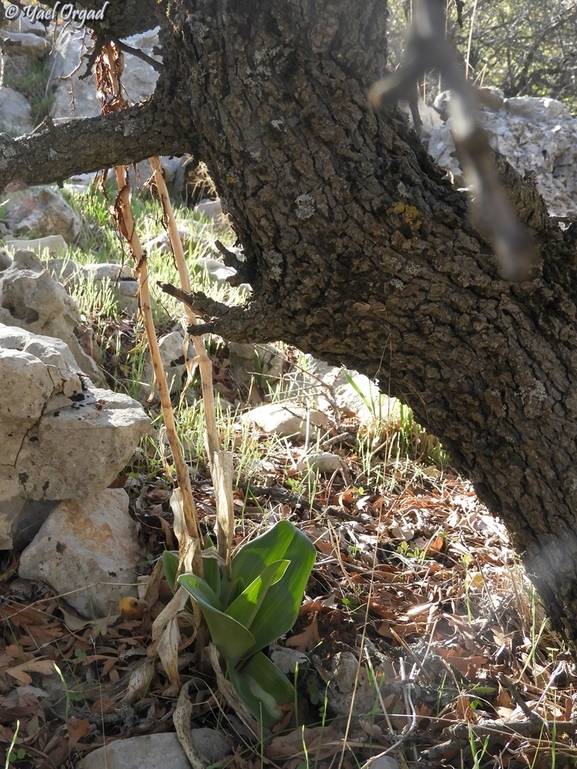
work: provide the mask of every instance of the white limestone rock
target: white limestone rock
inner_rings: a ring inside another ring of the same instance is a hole
[[[331,686],[327,688],[327,695],[330,708],[339,715],[347,715],[351,710],[356,717],[371,712],[378,697],[375,685],[379,679],[375,676],[369,676],[365,667],[358,665],[357,657],[351,652],[343,651],[336,654],[332,661]]]
[[[237,271],[232,267],[227,266],[222,262],[209,257],[200,257],[195,262],[193,266],[193,270],[199,269],[205,272],[206,276],[212,281],[220,285],[227,284],[229,279],[235,275]]]
[[[204,199],[194,207],[193,213],[204,216],[217,222],[223,222],[223,212],[220,200],[216,200]]]
[[[85,34],[84,30],[65,27],[58,34],[52,55],[52,77],[56,85],[55,99],[50,113],[54,119],[95,117],[100,114],[101,104],[96,95],[94,73],[84,80],[80,79],[86,72],[85,59],[79,68],[78,66],[85,51],[84,42]],[[150,96],[155,88],[158,72],[151,66],[142,60],[130,54],[125,54],[125,67],[122,79],[123,90],[130,101],[136,103]],[[153,48],[158,44],[158,30],[151,30],[123,40],[127,45],[141,50],[153,58],[160,60],[153,52]]]
[[[322,473],[333,473],[342,468],[342,461],[339,456],[330,452],[320,452],[307,455],[296,465],[298,470],[306,471],[307,470]]]
[[[330,427],[330,421],[326,415],[315,409],[308,410],[301,406],[283,403],[271,403],[256,408],[242,415],[241,419],[255,424],[264,432],[282,437],[298,439],[305,439],[308,434],[311,438],[315,439]]]
[[[179,325],[170,332],[161,337],[158,341],[160,354],[168,385],[171,394],[176,394],[181,390],[186,373],[183,350],[184,338],[184,329]],[[154,372],[151,362],[147,361],[143,368],[138,397],[142,402],[149,398],[154,380]],[[190,342],[187,352],[188,359],[192,359],[194,355],[194,348]]]
[[[56,235],[49,235],[34,239],[21,240],[8,236],[4,238],[4,242],[7,249],[13,251],[24,250],[31,251],[40,256],[47,254],[54,257],[59,253],[66,252],[68,245],[66,241],[62,235],[58,234]]]
[[[148,253],[154,250],[159,252],[168,254],[172,253],[169,236],[167,232],[163,231],[153,238],[147,241],[144,245],[144,250]],[[194,236],[194,234],[189,227],[182,226],[178,226],[178,231],[180,239],[184,249],[188,248]]]
[[[9,55],[28,56],[36,58],[42,58],[50,52],[51,46],[47,39],[31,32],[17,32],[4,29],[0,31],[0,44],[4,52]]]
[[[127,396],[93,387],[86,378],[79,375],[76,363],[69,349],[61,340],[33,334],[23,329],[0,324],[0,549],[10,548],[16,531],[22,533],[22,519],[38,506],[31,505],[31,501],[41,502],[90,496],[109,486],[130,459],[149,426],[149,420],[138,403]]]
[[[228,342],[229,354],[229,363],[232,375],[236,382],[249,386],[254,377],[261,384],[268,384],[272,389],[282,380],[284,364],[284,357],[279,349],[271,344],[253,344]]]
[[[128,769],[156,769],[163,766],[173,769],[190,769],[190,765],[175,733],[159,733],[159,734],[140,736],[113,742],[90,753],[76,765],[76,769]],[[204,766],[212,766],[229,753],[229,745],[218,731],[206,727],[191,729],[190,736]]]
[[[81,268],[73,279],[78,282],[85,281],[96,284],[101,283],[106,285],[106,289],[115,300],[118,312],[133,316],[138,312],[139,305],[138,298],[138,282],[134,279],[132,269],[128,264],[106,263],[96,263],[98,264],[87,265]]]
[[[478,114],[480,125],[487,131],[492,147],[504,155],[514,168],[522,175],[526,172],[535,172],[538,188],[546,203],[551,214],[560,217],[577,215],[577,120],[565,105],[553,99],[532,97],[500,98],[493,93],[493,100],[483,96]],[[437,162],[451,173],[457,187],[465,183],[460,166],[454,155],[455,149],[451,131],[453,121],[450,117],[446,123],[433,127],[428,140],[428,151]],[[439,104],[448,105],[451,97],[445,93],[438,97]]]
[[[30,105],[27,99],[21,94],[15,90],[6,86],[0,86],[0,132],[7,131],[19,135],[29,133],[34,127],[32,122]]]
[[[80,219],[64,199],[60,191],[49,187],[41,187],[25,194],[17,193],[10,196],[7,203],[8,221],[9,227],[14,234],[38,238],[50,235],[61,235],[68,244],[75,242],[79,237],[82,225]]]
[[[94,264],[86,265],[81,268],[81,274],[88,279],[93,281],[106,280],[114,281],[127,280],[134,280],[132,269],[129,264],[107,263],[96,263]]]
[[[139,404],[129,396],[98,388],[91,387],[75,395],[54,397],[46,404],[42,418],[27,432],[15,465],[23,495],[33,499],[62,499],[88,496],[96,489],[106,488],[126,465],[149,426],[149,420]]]
[[[80,323],[80,314],[73,300],[59,282],[55,281],[39,259],[34,253],[26,251],[17,251],[12,261],[5,267],[0,263],[0,322],[6,325],[20,327],[34,333],[57,338],[65,342],[74,356],[76,366],[93,380],[97,382],[102,379],[95,362],[82,349],[74,332]]]
[[[32,21],[30,17],[25,13],[20,13],[17,18],[9,20],[4,18],[3,23],[3,27],[6,31],[24,33],[32,33],[44,38],[46,34],[46,28],[39,20]]]
[[[118,311],[128,316],[135,316],[139,309],[138,290],[138,282],[135,280],[123,280],[111,285],[112,291],[117,305]]]
[[[419,98],[418,103],[418,110],[422,125],[421,126],[421,136],[424,140],[429,136],[434,126],[442,124],[442,119],[436,109],[426,104],[423,100]],[[402,101],[399,105],[406,115],[412,128],[413,126],[413,117],[408,102]]]
[[[117,613],[118,602],[122,597],[137,592],[129,584],[135,582],[137,565],[145,554],[137,543],[136,526],[128,511],[128,496],[123,489],[106,489],[85,499],[64,500],[53,509],[32,542],[20,555],[19,577],[45,582],[80,614],[87,618],[104,617],[111,613]]]
[[[8,268],[12,263],[12,259],[8,252],[5,248],[0,248],[0,272],[1,272]]]
[[[351,412],[362,422],[372,422],[378,419],[385,420],[398,413],[399,404],[397,400],[382,394],[376,384],[367,377],[354,371],[330,365],[307,354],[305,366],[307,373],[313,375],[312,388],[316,393],[316,406],[329,414],[333,403],[340,409]]]
[[[79,272],[80,268],[78,264],[73,260],[66,257],[49,259],[46,263],[46,268],[57,282],[67,285],[74,281]]]

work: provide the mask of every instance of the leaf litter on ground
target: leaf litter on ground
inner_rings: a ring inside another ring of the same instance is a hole
[[[262,748],[237,732],[235,715],[225,712],[207,672],[200,671],[201,686],[192,715],[196,724],[215,726],[237,738],[236,746],[222,766],[249,766],[260,750],[271,765],[297,768],[306,758],[328,768],[344,750],[344,766],[358,764],[393,746],[407,765],[473,767],[473,747],[487,744],[486,756],[504,767],[549,767],[553,749],[559,762],[576,757],[573,705],[577,680],[569,658],[552,632],[509,544],[504,527],[481,506],[468,483],[447,472],[435,482],[415,471],[401,493],[357,492],[320,481],[316,495],[321,512],[275,499],[274,488],[249,495],[259,506],[234,528],[237,544],[282,517],[295,521],[317,546],[318,557],[297,624],[286,640],[286,647],[308,655],[296,674],[299,725],[269,739]],[[120,616],[108,625],[88,622],[70,630],[59,598],[13,575],[0,583],[2,630],[0,656],[0,744],[8,747],[19,723],[18,733],[14,766],[40,767],[63,766],[105,742],[125,736],[171,730],[176,698],[160,665],[136,701],[121,706],[131,674],[145,661],[153,622],[168,600],[166,588],[159,590],[159,599],[134,620]],[[347,717],[332,700],[331,687],[350,692],[350,728],[343,744]],[[149,517],[171,521],[163,493],[150,493]],[[185,649],[178,660],[183,681],[198,677],[191,650]],[[335,662],[347,653],[354,656],[363,674],[346,678]],[[205,482],[197,486],[201,510],[213,508],[213,492]],[[370,708],[363,690],[360,712],[355,704],[354,688],[369,690]],[[244,504],[249,494],[237,489],[237,498]],[[155,533],[150,537],[156,550],[160,541]]]

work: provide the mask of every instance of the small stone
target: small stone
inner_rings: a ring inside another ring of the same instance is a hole
[[[59,282],[64,284],[74,280],[78,274],[79,270],[78,264],[73,260],[66,258],[55,258],[47,261],[46,266],[51,275]]]
[[[363,769],[366,765],[368,769],[402,769],[398,761],[390,756],[378,756],[373,760],[371,760],[364,765],[363,765],[362,769]]]
[[[96,281],[107,280],[114,281],[129,280],[134,281],[133,273],[129,264],[107,263],[97,263],[84,266],[81,270],[82,276],[90,280]]]
[[[326,415],[315,409],[308,410],[302,407],[277,403],[273,403],[258,407],[242,415],[241,419],[255,423],[261,429],[267,433],[273,433],[281,437],[305,439],[308,431],[309,436],[316,439],[322,430],[328,429],[330,422]]]
[[[301,668],[309,663],[309,659],[306,654],[297,650],[281,646],[273,650],[270,655],[273,662],[284,674],[294,674],[299,667]]]
[[[195,267],[204,270],[208,278],[219,284],[223,284],[227,283],[229,278],[233,277],[237,272],[233,267],[229,267],[218,261],[218,260],[207,257],[201,257],[195,262]]]
[[[31,251],[41,257],[47,252],[50,256],[54,256],[60,252],[66,252],[68,245],[62,235],[47,235],[47,236],[35,239],[25,240],[17,240],[7,236],[4,240],[6,247],[14,251],[21,250],[26,250]]]
[[[330,452],[321,452],[321,453],[309,455],[303,458],[299,464],[297,465],[298,469],[306,469],[323,473],[332,473],[338,471],[341,467],[341,460],[339,456]]]
[[[154,250],[160,253],[172,253],[168,232],[164,231],[146,242],[143,247],[146,252],[149,253]],[[179,236],[184,249],[188,248],[192,240],[192,235],[189,227],[179,226],[178,229]]]
[[[112,285],[112,291],[118,307],[118,311],[127,315],[133,316],[137,314],[139,308],[138,291],[138,282],[134,280],[122,280]]]
[[[222,221],[223,213],[220,200],[207,200],[202,201],[194,207],[193,213],[207,217],[216,221]]]
[[[353,707],[353,713],[357,716],[371,712],[378,701],[378,694],[375,688],[375,683],[379,677],[368,676],[364,665],[359,667],[357,659],[353,652],[337,652],[332,661],[332,673],[331,680],[332,684],[327,690],[329,705],[334,712],[343,715],[348,714]]]
[[[190,765],[175,733],[160,733],[158,734],[141,736],[113,742],[92,752],[77,764],[76,769],[136,769],[157,769],[162,766],[171,769],[190,769]],[[219,732],[210,728],[191,729],[191,738],[203,763],[208,767],[223,758],[229,751],[228,745]]]

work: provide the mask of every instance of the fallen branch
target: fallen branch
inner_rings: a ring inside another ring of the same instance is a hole
[[[471,735],[482,741],[488,740],[489,745],[501,740],[507,740],[516,736],[541,740],[545,733],[553,735],[567,734],[575,738],[577,734],[577,725],[570,721],[538,722],[532,721],[515,721],[501,722],[496,720],[475,724],[460,722],[444,730],[442,736],[445,741],[421,752],[422,758],[426,761],[438,758],[448,753],[452,753],[470,744]]]

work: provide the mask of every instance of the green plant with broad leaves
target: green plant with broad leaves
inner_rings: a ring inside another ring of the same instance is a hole
[[[164,552],[164,566],[168,581],[174,588],[179,582],[198,603],[214,644],[226,665],[226,673],[240,698],[255,717],[267,728],[274,726],[283,716],[287,706],[295,701],[295,688],[274,663],[261,650],[289,631],[295,623],[304,592],[316,555],[315,548],[306,535],[286,520],[281,520],[265,533],[240,547],[231,560],[229,569],[220,563],[213,548],[209,546],[203,557],[204,579],[189,573],[177,576],[178,558],[174,553]]]

